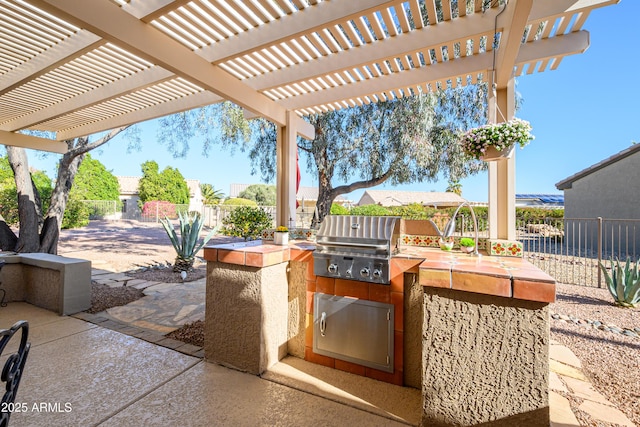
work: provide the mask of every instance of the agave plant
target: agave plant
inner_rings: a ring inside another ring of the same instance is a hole
[[[177,235],[173,225],[167,216],[161,222],[170,239],[173,246],[177,253],[173,268],[174,272],[188,271],[192,269],[196,254],[210,239],[217,231],[217,227],[211,230],[205,238],[198,244],[198,240],[203,224],[199,212],[178,212],[179,219],[180,237]]]
[[[639,263],[635,263],[633,267],[628,257],[624,266],[617,258],[614,263],[613,256],[611,259],[611,275],[601,262],[599,267],[602,269],[608,288],[616,303],[624,307],[635,307],[640,301],[640,280]]]

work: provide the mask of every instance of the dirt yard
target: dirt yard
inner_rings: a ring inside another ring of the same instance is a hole
[[[88,226],[80,229],[66,230],[61,231],[58,249],[58,254],[70,257],[91,260],[93,268],[98,268],[120,272],[133,270],[139,267],[157,264],[172,264],[176,255],[175,251],[164,229],[160,223],[149,223],[122,220],[124,221],[91,221]],[[210,242],[222,243],[235,241],[238,239],[225,236],[215,236]],[[209,230],[203,230],[202,237],[207,234]]]

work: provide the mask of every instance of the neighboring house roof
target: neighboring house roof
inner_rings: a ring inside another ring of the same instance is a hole
[[[451,192],[428,192],[408,191],[386,190],[366,190],[358,203],[359,206],[362,202],[368,203],[373,203],[385,206],[397,206],[413,204],[419,204],[431,206],[456,206],[466,200],[460,196]]]
[[[516,194],[516,202],[523,201],[528,201],[537,202],[541,204],[556,205],[564,205],[564,195],[560,194]]]
[[[319,190],[318,187],[311,187],[301,186],[298,190],[296,197],[298,200],[302,200],[303,198],[307,201],[313,201],[318,199]],[[232,183],[230,186],[230,190],[229,197],[232,198],[239,197],[239,194],[251,185],[256,185],[254,184],[242,184]],[[348,200],[342,196],[337,196],[335,201],[342,202],[347,202]]]
[[[640,144],[633,144],[632,146],[583,170],[555,184],[558,190],[563,190],[572,188],[572,184],[576,181],[583,178],[620,160],[636,153],[636,152],[640,152]]]
[[[118,181],[120,189],[120,194],[125,195],[131,195],[138,194],[138,186],[140,177],[125,176],[116,176]]]
[[[121,195],[138,195],[138,187],[141,177],[125,176],[116,176],[119,183]],[[186,181],[189,191],[191,198],[198,194],[200,194],[200,181],[192,179],[186,179]]]

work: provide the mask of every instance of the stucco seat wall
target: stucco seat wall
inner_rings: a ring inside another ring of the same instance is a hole
[[[549,319],[548,304],[451,290],[424,287],[424,314],[422,344],[423,426],[468,426],[489,423],[493,426],[549,426],[548,378],[549,374]]]
[[[2,269],[0,275],[2,286],[6,291],[6,301],[25,301],[36,306],[50,310],[62,315],[67,315],[86,310],[91,307],[91,262],[87,260],[65,257],[57,255],[41,253],[29,253],[25,254],[5,255],[0,257],[6,264]]]

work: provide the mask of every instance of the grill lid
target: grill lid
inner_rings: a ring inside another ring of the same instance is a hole
[[[317,249],[321,252],[342,252],[346,251],[367,254],[374,252],[383,255],[390,256],[393,249],[397,246],[399,222],[399,217],[383,216],[355,216],[329,215],[324,219],[316,236]]]
[[[313,254],[314,260],[314,273],[318,276],[322,276],[385,284],[390,284],[390,269],[389,265],[392,253],[396,249],[399,236],[399,217],[343,216],[330,216],[325,218],[316,236],[316,249]]]

